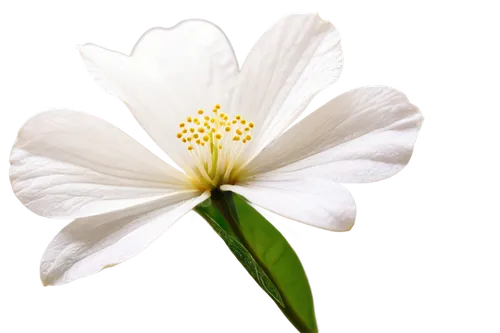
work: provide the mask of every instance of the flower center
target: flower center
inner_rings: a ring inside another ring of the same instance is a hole
[[[196,116],[188,116],[184,121],[179,124],[180,132],[177,133],[177,138],[186,145],[195,165],[195,175],[191,177],[194,184],[198,187],[204,189],[212,189],[217,187],[222,184],[233,183],[236,181],[236,176],[233,171],[236,163],[243,150],[245,144],[252,140],[251,130],[255,127],[254,123],[248,121],[239,115],[237,115],[232,119],[222,111],[220,105],[216,104],[213,109],[211,116],[206,114],[204,110],[199,109]]]

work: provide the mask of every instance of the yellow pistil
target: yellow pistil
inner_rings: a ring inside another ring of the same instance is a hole
[[[252,139],[251,133],[251,129],[255,127],[254,123],[249,121],[242,116],[238,114],[231,119],[229,115],[221,110],[221,106],[217,103],[212,110],[214,114],[210,116],[205,113],[203,109],[198,109],[194,117],[190,116],[186,117],[184,121],[179,123],[180,132],[176,133],[177,138],[183,143],[187,143],[187,149],[193,159],[192,170],[186,170],[190,179],[197,188],[204,190],[210,190],[218,187],[224,184],[234,184],[241,173],[239,170],[241,167],[239,160],[245,145]]]

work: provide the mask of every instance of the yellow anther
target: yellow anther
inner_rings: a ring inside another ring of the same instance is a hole
[[[206,145],[204,144],[206,143],[202,142],[200,144],[202,147]]]
[[[214,108],[216,109],[220,109],[222,107],[218,104],[216,104]]]
[[[199,140],[198,138],[196,141],[197,144],[200,144],[201,142],[200,138]]]
[[[237,135],[233,137],[233,141],[239,141],[240,140],[240,136],[237,136]]]
[[[191,142],[189,141],[192,141],[192,137],[188,137],[187,140],[187,141]]]
[[[226,125],[225,124],[225,121],[221,121],[218,123],[222,126]]]
[[[226,126],[225,129],[226,132],[228,132],[232,129],[228,126]]]
[[[191,118],[190,116],[186,118],[186,121],[190,123],[192,122],[192,116]]]
[[[204,141],[208,141],[209,140],[209,136],[207,135],[206,134],[203,138]]]
[[[193,136],[196,140],[199,136],[196,132]]]
[[[187,147],[189,151],[193,150],[193,146],[190,145]]]
[[[200,127],[196,130],[200,133],[204,133],[205,131],[206,130],[202,127]]]
[[[184,135],[180,132],[178,133],[177,134],[177,138],[179,138],[179,139]]]
[[[247,124],[246,123],[246,120],[244,119],[243,119],[239,122],[243,125]]]
[[[200,109],[196,112],[200,115],[201,115],[205,112],[201,109]]]
[[[183,122],[182,121],[179,125],[179,127],[183,128],[184,126],[185,128],[185,123]]]
[[[195,131],[195,128],[191,128],[188,130],[192,133],[196,132]]]
[[[222,112],[218,115],[222,118],[224,118],[226,116],[224,112]]]
[[[248,125],[250,128],[254,128],[254,126],[255,126],[253,122],[249,122]]]
[[[217,140],[221,140],[222,139],[222,135],[219,133],[218,132],[215,136],[215,137]]]
[[[237,122],[237,120],[232,120],[232,124],[236,124]]]
[[[187,129],[183,129],[182,132],[182,133],[186,134],[184,133],[187,133]]]
[[[227,121],[229,118],[228,116],[225,116],[224,119],[225,120]]]
[[[252,139],[251,135],[246,135],[245,139],[248,141],[250,141]]]
[[[242,143],[246,143],[247,141],[248,140],[244,139],[243,138]]]
[[[214,108],[212,111],[215,113],[219,112],[218,111],[218,109]]]
[[[210,127],[209,123],[205,121],[204,124],[205,127]]]
[[[204,119],[207,121],[211,119],[210,118],[207,114],[205,117],[204,115]]]
[[[216,132],[216,128],[211,128],[211,130],[214,134]]]
[[[220,145],[218,146],[219,150],[222,149],[222,145]]]
[[[246,132],[250,131],[250,128],[249,127],[245,127],[244,130]]]
[[[235,116],[236,120],[240,120],[241,118],[241,116],[239,115],[237,115]]]
[[[239,129],[237,129],[236,132],[238,135],[242,135],[242,131]]]
[[[182,142],[184,143],[188,141],[187,140],[186,138],[182,138]]]

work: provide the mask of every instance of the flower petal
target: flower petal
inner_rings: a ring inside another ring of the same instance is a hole
[[[253,121],[256,125],[253,131],[252,149],[247,149],[248,156],[261,150],[283,132],[303,111],[315,95],[338,79],[342,70],[343,58],[340,43],[340,34],[330,22],[322,20],[317,14],[293,14],[284,18],[268,30],[257,42],[248,56],[242,67],[232,99],[230,109],[245,116],[249,121]]]
[[[418,108],[410,103],[404,94],[390,87],[375,86],[359,88],[343,94],[321,107],[285,133],[269,146],[248,165],[246,170],[250,175],[274,171],[278,173],[293,173],[295,177],[310,176],[328,179],[342,183],[379,181],[397,173],[409,162],[418,133],[424,118]]]
[[[158,158],[130,137],[117,128],[103,120],[83,113],[66,110],[51,110],[39,114],[28,120],[20,130],[12,151],[10,159],[11,164],[10,175],[13,191],[24,205],[37,214],[48,217],[74,218],[100,214],[148,201],[172,192],[182,190],[198,191],[188,187],[186,176]]]
[[[236,185],[225,185],[220,188],[225,191],[230,191],[240,194],[254,204],[280,215],[294,220],[320,228],[335,231],[347,231],[351,229],[355,221],[356,209],[354,201],[349,192],[341,185],[328,180],[324,180],[313,178],[302,179],[278,175],[269,175],[252,179]]]
[[[199,203],[208,198],[210,193],[206,192],[199,196],[193,197],[193,193],[179,192],[164,197],[148,203],[109,213],[92,217],[77,219],[61,230],[59,234],[51,241],[44,254],[41,261],[40,271],[41,279],[44,285],[58,285],[70,282],[97,272],[103,269],[120,263],[132,257],[141,251],[155,240],[177,220]]]
[[[186,170],[190,156],[185,146],[176,139],[176,134],[179,130],[178,125],[189,115],[194,115],[199,108],[211,110],[216,103],[223,104],[225,97],[232,89],[239,70],[232,47],[223,32],[214,24],[201,20],[186,20],[171,28],[154,28],[145,33],[137,43],[130,56],[108,50],[92,44],[87,44],[79,47],[84,62],[90,74],[105,90],[117,96],[125,103],[141,125],[161,148],[181,167]]]

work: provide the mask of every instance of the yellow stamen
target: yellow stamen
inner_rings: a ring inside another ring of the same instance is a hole
[[[187,143],[187,148],[193,158],[194,165],[191,166],[195,169],[186,170],[186,172],[193,182],[194,186],[202,190],[211,190],[218,187],[223,184],[233,183],[237,181],[241,174],[242,161],[238,159],[243,155],[242,153],[243,145],[252,140],[251,129],[255,127],[254,123],[250,122],[239,114],[231,118],[227,113],[221,111],[221,106],[217,103],[213,108],[214,116],[208,114],[202,109],[196,110],[194,116],[187,116],[184,121],[179,123],[180,132],[176,133],[177,138],[183,143]],[[224,138],[224,133],[228,133],[228,139]]]

